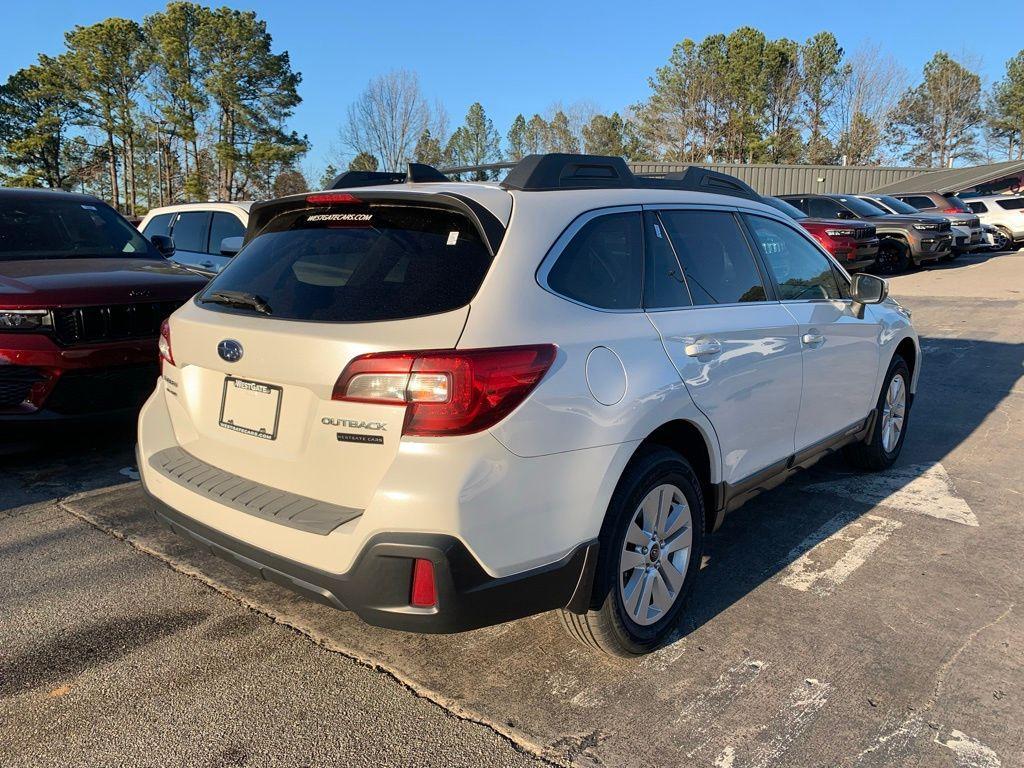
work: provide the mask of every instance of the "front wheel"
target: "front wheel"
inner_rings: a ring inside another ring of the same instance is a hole
[[[704,504],[700,483],[686,459],[665,447],[644,448],[629,464],[614,493],[602,528],[591,610],[582,615],[562,610],[562,625],[571,636],[590,647],[617,656],[632,657],[651,652],[670,641],[683,616],[685,604],[699,572],[704,544]]]
[[[880,243],[875,266],[876,271],[882,274],[890,275],[905,271],[908,267],[910,262],[909,250],[906,245],[896,240],[886,239]]]
[[[910,408],[909,384],[911,379],[909,369],[903,358],[897,355],[892,360],[878,400],[874,426],[867,439],[846,447],[845,454],[847,460],[856,467],[871,471],[878,471],[890,468],[900,454],[906,434]]]

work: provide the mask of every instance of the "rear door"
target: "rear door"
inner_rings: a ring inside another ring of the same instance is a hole
[[[874,391],[879,362],[879,324],[866,312],[864,318],[858,318],[853,310],[844,277],[824,254],[798,229],[776,219],[745,213],[744,219],[773,281],[782,305],[798,322],[803,358],[802,396],[795,440],[797,452],[861,424],[873,405],[878,394]]]
[[[796,321],[772,296],[735,210],[704,208],[666,208],[646,212],[648,252],[644,305],[694,402],[711,421],[719,441],[724,462],[723,479],[733,486],[786,461],[793,452],[801,389],[801,355]]]
[[[439,206],[376,203],[318,207],[302,205],[278,213],[196,299],[170,318],[173,369],[164,373],[178,383],[167,387],[167,403],[179,444],[190,454],[222,470],[283,490],[350,507],[365,508],[400,447],[405,405],[332,400],[335,385],[347,364],[358,355],[377,352],[455,348],[462,333],[472,300],[493,259],[474,223],[459,212]],[[260,309],[244,302],[217,302],[240,293],[260,297]]]

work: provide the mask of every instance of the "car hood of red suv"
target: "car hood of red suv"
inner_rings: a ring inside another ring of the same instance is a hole
[[[130,303],[135,302],[185,300],[203,288],[208,280],[173,263],[151,258],[116,257],[112,258],[71,258],[0,261],[0,306],[8,308],[49,308]]]

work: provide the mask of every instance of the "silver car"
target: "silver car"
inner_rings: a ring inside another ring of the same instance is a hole
[[[966,198],[965,202],[972,212],[978,216],[983,224],[990,225],[999,229],[1010,242],[1012,247],[1020,247],[1024,242],[1024,195],[986,195]]]

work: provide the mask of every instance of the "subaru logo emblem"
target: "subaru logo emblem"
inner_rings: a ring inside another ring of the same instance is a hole
[[[226,362],[233,363],[241,359],[243,355],[243,347],[238,341],[231,339],[225,339],[219,343],[217,348],[219,356]]]

